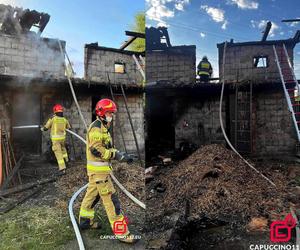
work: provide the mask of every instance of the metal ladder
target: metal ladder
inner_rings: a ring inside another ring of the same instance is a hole
[[[238,85],[236,86],[235,101],[235,129],[234,134],[235,132],[234,139],[235,147],[240,153],[251,154],[252,152],[252,83],[249,84],[249,90],[246,86],[244,89],[239,89]]]
[[[138,59],[135,55],[134,53],[132,56],[132,57],[134,60],[136,64],[138,69],[142,76],[144,81],[145,81],[145,60],[141,55],[139,56],[140,62]]]
[[[287,102],[289,111],[292,113],[292,117],[293,121],[296,131],[299,143],[300,141],[300,132],[299,128],[300,122],[300,111],[296,109],[299,108],[300,104],[297,100],[298,96],[300,93],[300,88],[298,83],[291,63],[285,44],[281,45],[273,45],[273,49],[275,57],[275,60],[277,65],[281,80],[284,92]],[[295,95],[295,87],[298,91],[299,94]],[[280,59],[278,58],[280,54]]]

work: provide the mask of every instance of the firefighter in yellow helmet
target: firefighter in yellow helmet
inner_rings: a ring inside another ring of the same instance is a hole
[[[200,82],[204,82],[205,83],[209,82],[209,80],[212,74],[212,67],[206,56],[204,56],[200,62],[197,67],[197,73],[200,77]]]
[[[95,112],[97,117],[95,121],[91,123],[87,132],[87,146],[86,150],[87,160],[87,172],[89,179],[88,187],[84,198],[81,204],[79,219],[79,226],[81,229],[96,228],[100,228],[101,226],[94,218],[95,211],[94,207],[101,197],[101,199],[107,214],[111,226],[116,238],[123,242],[130,243],[136,242],[133,235],[128,230],[126,219],[121,210],[120,202],[111,180],[110,175],[112,168],[109,160],[115,159],[121,162],[133,163],[133,157],[130,155],[119,151],[112,147],[112,142],[109,130],[113,117],[113,115],[117,110],[116,104],[109,99],[101,99],[96,105]],[[116,223],[123,226],[121,233],[115,231]]]
[[[65,145],[66,129],[70,129],[71,127],[68,121],[63,115],[63,108],[60,104],[56,104],[53,108],[54,115],[47,122],[41,129],[41,131],[45,131],[49,129],[51,129],[50,133],[52,144],[52,149],[55,155],[58,164],[59,170],[63,174],[65,174],[66,164],[64,163],[69,161],[67,151]]]

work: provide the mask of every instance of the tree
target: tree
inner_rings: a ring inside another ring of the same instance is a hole
[[[131,29],[136,32],[143,33],[145,34],[145,14],[144,12],[140,12],[135,15],[135,22]],[[141,52],[145,51],[145,39],[141,38],[137,38],[136,40],[132,42],[132,44],[128,46],[128,49],[132,51],[136,51]]]

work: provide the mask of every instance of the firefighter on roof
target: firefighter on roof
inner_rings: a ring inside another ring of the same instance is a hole
[[[200,82],[204,82],[205,83],[209,82],[210,76],[211,78],[212,72],[213,72],[212,67],[206,56],[204,56],[200,62],[197,67],[197,73],[200,77]]]

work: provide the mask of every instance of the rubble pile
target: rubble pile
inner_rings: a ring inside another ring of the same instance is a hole
[[[74,165],[67,169],[67,174],[63,176],[57,181],[56,185],[60,193],[60,199],[57,200],[56,205],[64,209],[67,209],[68,203],[73,194],[81,187],[86,184],[88,180],[85,163],[81,162]],[[143,201],[145,196],[144,189],[144,170],[138,164],[134,164],[130,165],[123,163],[114,162],[113,165],[114,170],[113,172],[116,177],[124,187],[136,197]],[[116,190],[119,192],[120,198],[125,200],[128,206],[135,206],[135,204],[122,193],[118,188],[116,184],[114,184]],[[76,208],[80,206],[80,202],[76,202],[74,207]],[[78,200],[82,200],[82,196],[86,193],[83,191]],[[125,204],[122,205],[125,206]]]
[[[261,169],[262,172],[275,183],[277,187],[275,188],[268,182],[248,166],[233,152],[220,145],[208,145],[199,149],[186,159],[179,163],[177,167],[170,169],[169,173],[164,176],[161,181],[165,186],[166,189],[162,205],[169,210],[180,209],[185,206],[189,217],[196,219],[204,216],[213,219],[217,219],[227,221],[234,219],[241,221],[249,221],[250,218],[261,216],[270,219],[276,218],[282,214],[286,214],[289,208],[288,200],[285,197],[287,184],[286,181],[286,176],[278,171],[270,171],[270,169]]]
[[[114,174],[122,185],[131,193],[137,198],[143,202],[145,201],[145,177],[144,168],[140,167],[139,163],[136,163],[129,165],[126,163],[117,163],[117,162],[112,166],[114,166],[114,170],[113,172]]]

